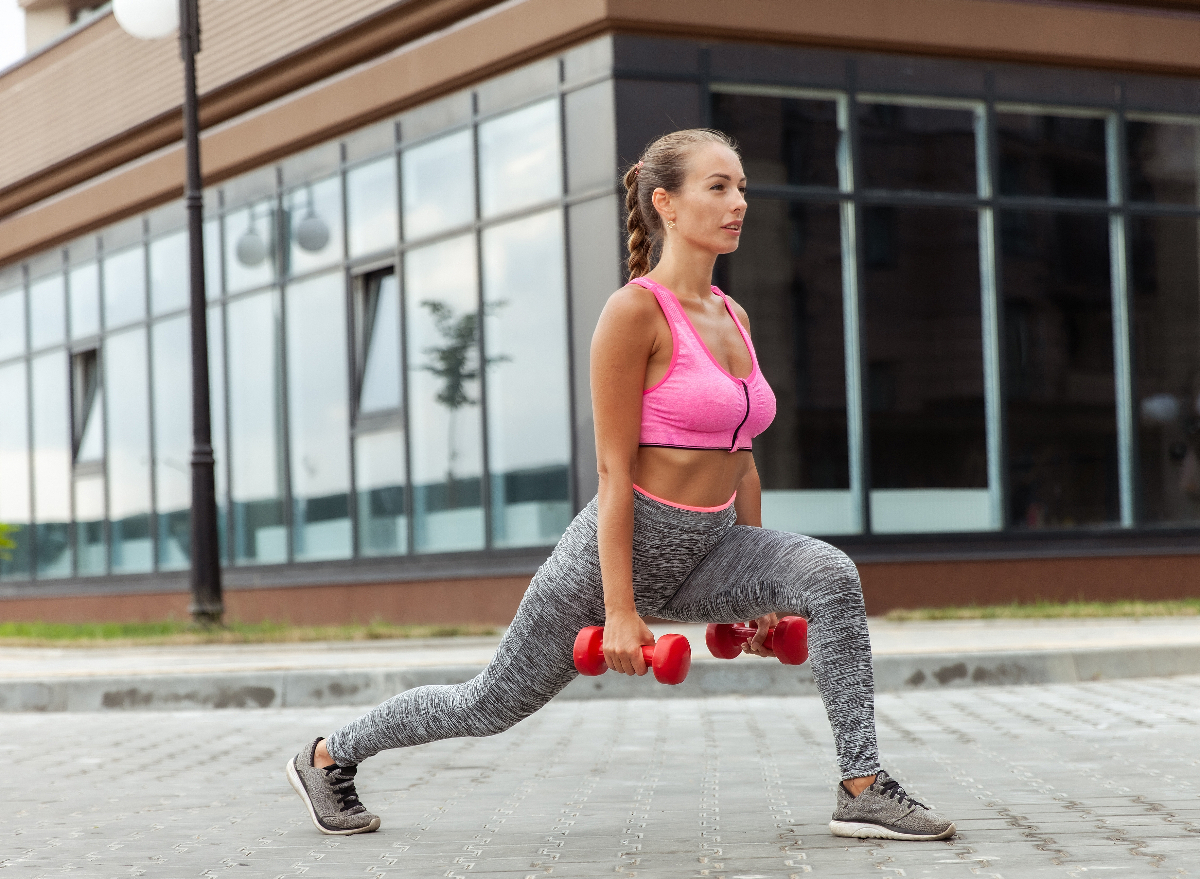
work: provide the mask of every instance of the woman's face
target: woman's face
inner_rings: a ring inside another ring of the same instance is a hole
[[[738,156],[724,144],[708,143],[696,147],[692,152],[685,182],[677,193],[669,194],[661,189],[655,192],[655,203],[663,220],[675,220],[675,229],[666,228],[668,241],[674,234],[680,236],[690,244],[718,254],[728,253],[737,249],[747,204],[745,198],[746,179]]]

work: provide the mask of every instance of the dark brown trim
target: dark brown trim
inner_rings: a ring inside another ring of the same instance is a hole
[[[256,71],[233,80],[201,96],[200,111],[201,128],[209,128],[380,55],[501,2],[497,0],[403,0],[391,8],[380,11],[309,46],[283,56]],[[182,118],[179,106],[111,138],[96,144],[86,152],[49,165],[34,176],[0,189],[0,218],[163,147],[182,140]]]

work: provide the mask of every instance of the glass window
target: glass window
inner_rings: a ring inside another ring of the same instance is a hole
[[[205,222],[203,230],[203,239],[205,263],[205,282],[207,299],[212,300],[220,297],[223,291],[224,281],[222,263],[222,247],[221,222],[218,218]],[[188,294],[190,300],[190,287]]]
[[[349,234],[350,257],[395,249],[398,240],[399,227],[396,157],[389,155],[381,159],[352,169],[346,174],[346,188]]]
[[[103,474],[94,474],[76,477],[75,484],[76,551],[78,564],[77,573],[81,576],[107,574],[108,565],[104,505],[105,480]]]
[[[1188,205],[1196,206],[1200,197],[1198,178],[1200,174],[1200,125],[1149,121],[1129,120],[1126,127],[1129,162],[1129,197],[1135,201]]]
[[[777,415],[770,429],[754,440],[754,455],[762,486],[763,526],[809,534],[831,535],[857,532],[858,526],[850,493],[846,403],[840,210],[838,206],[757,198],[753,207],[756,218],[756,233],[744,237],[737,251],[719,262],[718,282],[747,312],[759,364],[777,396]]]
[[[1119,510],[1108,218],[1100,215],[1006,211],[1001,213],[1003,298],[1006,339],[1005,368],[1010,494],[1007,505],[1010,527],[1035,529],[1067,527],[1119,521]]]
[[[860,185],[866,188],[969,193],[976,193],[975,111],[971,110],[892,103],[862,101],[857,106]]]
[[[70,269],[68,280],[69,290],[71,335],[72,339],[79,339],[97,335],[100,331],[100,295],[98,266],[93,262]]]
[[[65,320],[64,283],[62,275],[56,274],[31,282],[29,291],[30,333],[32,349],[37,350],[50,345],[61,344],[65,338]]]
[[[911,532],[982,530],[993,527],[988,499],[977,212],[969,210],[881,206],[862,208],[862,233],[864,238],[863,307],[866,352],[865,401],[868,407],[872,530],[878,532]]]
[[[34,358],[31,362],[32,397],[38,404],[33,407],[32,428],[37,577],[45,578],[70,576],[74,567],[70,543],[71,443],[68,385],[68,359],[64,350],[54,350]]]
[[[356,326],[358,341],[358,412],[367,413],[393,410],[400,407],[402,394],[400,363],[400,322],[398,280],[393,270],[389,269],[358,278]]]
[[[472,222],[475,216],[475,191],[474,160],[471,130],[463,130],[405,150],[401,155],[404,240],[413,240]]]
[[[91,462],[102,461],[104,457],[103,420],[104,405],[98,349],[92,349],[78,352],[72,355],[72,379],[73,437],[75,444],[75,461],[80,462]]]
[[[842,136],[838,123],[837,104],[831,100],[717,93],[712,96],[714,126],[733,136],[739,145],[747,178],[751,185],[785,185],[838,187],[838,152]]]
[[[104,287],[104,316],[106,330],[138,320],[144,319],[146,311],[145,256],[143,248],[140,246],[105,256],[102,266]]]
[[[344,254],[342,216],[341,178],[336,176],[318,182],[307,184],[288,193],[284,199],[290,226],[289,274],[296,275],[326,267],[341,260]]]
[[[233,381],[228,386],[230,446],[233,554],[235,562],[282,562],[287,560],[288,547],[283,496],[284,476],[279,432],[281,403],[279,364],[279,307],[276,291],[269,291],[229,303],[227,318],[227,340],[228,371],[231,376],[255,376],[255,381]]]
[[[190,295],[190,250],[187,230],[181,230],[150,242],[149,249],[152,312],[157,315],[188,308]],[[219,284],[219,277],[206,277],[206,285]]]
[[[223,312],[219,306],[209,307],[207,320],[210,374],[210,404],[212,443],[215,461],[215,481],[220,557],[224,562],[229,560],[228,535],[228,495],[227,470],[229,462],[226,443],[225,350],[225,337]]]
[[[485,230],[483,237],[483,264],[485,333],[488,391],[488,428],[493,544],[497,546],[554,545],[571,520],[570,485],[570,413],[563,227],[561,211],[554,210]]]
[[[403,430],[395,428],[361,433],[355,439],[355,462],[359,529],[359,551],[362,556],[373,556],[401,554],[408,551],[405,480],[405,448]]]
[[[1134,396],[1138,409],[1142,520],[1153,523],[1194,522],[1200,518],[1200,270],[1198,266],[1200,223],[1193,217],[1140,217],[1132,219],[1130,240],[1131,308],[1134,343],[1136,386]]]
[[[24,291],[20,289],[0,293],[0,359],[22,354],[25,350],[25,306]]]
[[[148,353],[145,329],[139,329],[108,336],[105,342],[103,362],[107,403],[107,425],[112,565],[113,572],[141,572],[153,569],[153,541],[151,531],[151,468],[149,414]]]
[[[558,100],[548,100],[479,124],[480,205],[482,217],[490,217],[559,197],[562,190]]]
[[[162,569],[179,569],[188,567],[190,557],[191,425],[190,319],[184,315],[155,324],[152,329],[153,402],[155,451],[155,506],[157,514],[158,565]],[[219,372],[220,360],[210,363],[212,373]],[[214,424],[214,439],[218,429]]]
[[[999,150],[999,193],[1003,195],[1055,197],[1105,200],[1107,196],[1106,136],[1104,119],[1031,112],[998,112],[995,117]]]
[[[340,271],[290,285],[287,291],[287,364],[289,428],[295,559],[345,558],[353,554],[348,496],[350,476],[348,435],[349,414],[344,281]]]
[[[564,97],[565,128],[567,151],[568,186],[573,193],[601,187],[612,190],[616,166],[616,131],[614,86],[612,80],[604,80],[593,85],[567,93]]]
[[[226,215],[224,222],[226,292],[230,294],[273,283],[275,277],[276,210],[274,200],[255,203]]]
[[[0,577],[8,579],[29,577],[31,565],[31,504],[28,435],[28,400],[25,363],[19,361],[0,368],[0,400],[4,400],[4,417],[0,418],[0,520],[11,527],[7,537],[17,545],[8,551],[7,558],[0,558]]]
[[[484,519],[481,501],[482,456],[479,382],[477,277],[475,237],[466,235],[407,252],[405,262],[406,321],[413,491],[414,541],[416,551],[429,552],[476,549],[484,546]]]

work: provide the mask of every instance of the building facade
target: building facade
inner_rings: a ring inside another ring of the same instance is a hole
[[[715,126],[739,141],[749,182],[749,217],[741,249],[718,262],[716,281],[748,310],[762,368],[780,400],[775,425],[755,442],[766,526],[823,536],[847,551],[862,569],[869,608],[1074,597],[1173,597],[1198,594],[1200,518],[1200,61],[1200,4],[1044,4],[963,0],[749,5],[528,1],[317,4],[263,51],[280,13],[268,4],[206,4],[202,73],[211,380],[222,552],[230,613],[245,618],[505,621],[537,565],[596,487],[587,362],[591,330],[607,295],[624,283],[620,173],[655,136],[680,127]],[[30,123],[31,136],[0,139],[0,508],[17,546],[0,565],[0,617],[160,617],[186,607],[190,437],[186,243],[171,48],[134,43],[102,11],[0,76],[0,107]],[[143,58],[149,86],[129,74],[133,54]]]

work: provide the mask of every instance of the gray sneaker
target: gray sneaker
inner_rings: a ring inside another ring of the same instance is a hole
[[[333,835],[347,835],[378,830],[381,822],[379,817],[367,811],[358,798],[354,784],[357,766],[341,767],[336,764],[322,769],[314,767],[314,751],[322,739],[318,738],[288,762],[286,769],[287,778],[292,787],[303,800],[316,827],[323,833]]]
[[[905,840],[938,840],[948,838],[956,834],[955,825],[908,795],[899,784],[881,769],[874,782],[856,797],[850,795],[843,784],[838,784],[836,808],[829,826],[833,836]]]

